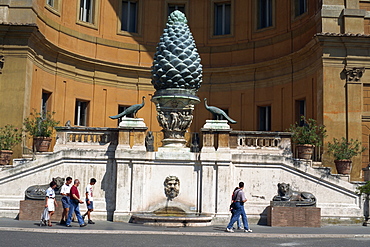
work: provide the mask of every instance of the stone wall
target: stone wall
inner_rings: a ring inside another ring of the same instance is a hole
[[[164,207],[177,207],[189,214],[206,214],[214,217],[213,224],[226,222],[230,217],[229,206],[232,191],[240,181],[244,181],[247,200],[245,207],[251,222],[266,224],[267,209],[273,196],[277,194],[277,184],[281,182],[289,183],[294,190],[312,192],[317,197],[317,207],[321,208],[322,221],[361,220],[363,215],[361,207],[362,203],[361,198],[355,193],[356,185],[344,181],[339,177],[330,174],[327,169],[314,169],[310,162],[292,159],[288,139],[282,137],[281,145],[274,147],[263,147],[225,148],[192,154],[188,149],[162,149],[157,152],[147,152],[141,148],[120,147],[119,145],[80,145],[57,142],[57,152],[47,155],[39,156],[33,161],[0,171],[0,213],[2,217],[17,217],[20,201],[24,199],[24,191],[31,185],[49,183],[54,176],[80,178],[81,184],[79,188],[82,194],[91,177],[98,179],[94,187],[95,210],[93,214],[93,219],[121,221],[128,221],[133,213],[150,213]],[[176,176],[180,182],[180,190],[178,196],[169,201],[164,191],[164,182],[167,176]],[[81,205],[81,211],[85,210],[87,205]]]

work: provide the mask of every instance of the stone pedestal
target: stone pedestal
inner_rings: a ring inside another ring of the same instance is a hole
[[[143,118],[125,118],[125,116],[119,124],[119,127],[130,128],[144,127],[145,128],[146,126]]]
[[[133,118],[123,118],[119,125],[119,130],[118,145],[117,149],[129,149],[142,150],[146,150],[145,143],[145,135],[147,128],[142,118],[135,119]]]
[[[273,206],[269,206],[267,212],[268,212],[267,219],[267,223],[269,226],[290,227],[321,227],[321,209],[316,207],[289,207]]]
[[[40,221],[41,219],[41,215],[45,207],[45,201],[43,200],[22,200],[21,202],[20,200],[19,220],[29,220]],[[55,208],[55,212],[51,219],[52,222],[58,222],[60,221],[63,210],[62,203],[59,201],[57,201],[58,205],[59,206]]]
[[[230,149],[229,140],[229,135],[231,130],[232,130],[228,124],[227,120],[206,120],[206,123],[201,130],[203,134],[203,145],[202,152],[212,152],[216,150],[220,152],[224,151],[228,151]]]
[[[158,123],[162,127],[162,131],[164,135],[164,139],[162,141],[163,147],[176,148],[184,148],[186,143],[185,137],[185,133],[192,123],[193,117],[194,105],[200,102],[199,98],[195,95],[195,91],[186,89],[174,88],[166,88],[168,89],[157,90],[151,100],[156,106]]]

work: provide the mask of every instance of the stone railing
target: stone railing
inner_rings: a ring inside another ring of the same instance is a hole
[[[291,133],[287,132],[274,132],[252,131],[230,131],[230,148],[234,149],[247,150],[255,150],[259,149],[272,150],[284,150],[291,153]]]
[[[114,128],[102,128],[80,127],[56,127],[57,133],[56,143],[54,149],[56,151],[63,149],[70,148],[75,147],[73,148],[85,147],[89,149],[93,149],[98,148],[98,149],[107,148],[108,145],[117,145],[118,135],[118,129]]]
[[[123,149],[134,149],[145,150],[145,133],[148,128],[103,128],[81,127],[57,127],[57,137],[54,151],[65,149],[77,148],[86,149],[104,149],[108,150]],[[234,150],[258,152],[258,150],[265,152],[279,152],[291,154],[291,133],[287,132],[274,132],[252,131],[221,131],[219,132],[207,132],[203,133],[203,139],[207,137],[213,139],[210,141],[205,141],[211,146],[215,145],[213,150],[219,150],[227,148]],[[202,150],[204,151],[204,144]]]

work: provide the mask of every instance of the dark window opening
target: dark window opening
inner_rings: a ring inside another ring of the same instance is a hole
[[[179,4],[169,4],[168,7],[168,15],[170,15],[173,11],[178,10],[185,14],[185,5],[183,4],[177,5]]]
[[[295,0],[295,15],[296,17],[301,15],[307,12],[307,0]]]
[[[76,100],[75,113],[75,119],[74,124],[77,126],[87,126],[87,117],[88,111],[89,101]]]
[[[45,113],[51,110],[50,101],[51,97],[51,93],[49,92],[43,91],[42,94],[41,112],[42,116],[43,115],[47,114]]]
[[[296,100],[295,106],[296,108],[296,122],[300,125],[298,126],[303,126],[304,124],[304,119],[303,121],[302,116],[306,117],[306,101],[304,100]]]
[[[137,4],[138,6],[137,2],[133,1],[123,1],[122,4],[122,9],[121,26],[121,30],[134,33],[137,33],[137,10],[138,12]]]
[[[226,35],[231,33],[231,3],[216,3],[214,7],[215,14],[214,19],[214,35]]]
[[[260,29],[272,26],[272,0],[259,0],[258,3],[258,29]]]
[[[80,0],[80,11],[79,20],[84,22],[93,23],[93,8],[94,0]]]
[[[258,115],[259,123],[259,129],[257,130],[264,131],[270,131],[271,129],[271,106],[260,106],[259,108],[258,106],[258,111],[259,117]]]

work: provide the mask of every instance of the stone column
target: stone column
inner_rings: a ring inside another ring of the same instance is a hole
[[[365,68],[354,68],[346,69],[346,107],[346,139],[352,139],[362,141],[362,110],[363,105],[362,88],[361,77],[365,72]],[[358,155],[352,158],[353,165],[352,163],[351,179],[356,181],[361,180],[360,176],[362,167],[362,155]]]
[[[117,174],[116,197],[116,206],[113,221],[126,221],[129,219],[129,215],[131,210],[131,203],[132,197],[131,199],[132,169],[132,165],[129,160],[124,160],[120,159],[117,163]]]

